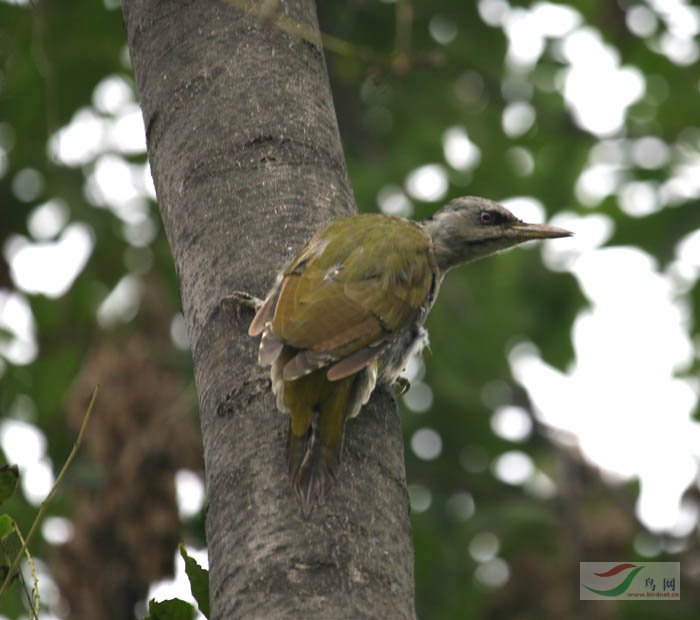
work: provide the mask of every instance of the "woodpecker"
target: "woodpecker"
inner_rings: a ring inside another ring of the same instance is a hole
[[[455,266],[470,262],[529,240],[571,236],[569,231],[549,225],[524,223],[499,204],[483,198],[470,196],[454,199],[429,218],[419,222],[378,214],[360,214],[334,221],[319,230],[278,276],[270,294],[260,304],[247,332],[252,336],[260,335],[259,364],[271,367],[271,383],[278,410],[290,416],[287,457],[290,476],[304,516],[308,517],[315,505],[323,503],[337,476],[345,422],[359,413],[377,386],[396,384],[409,356],[422,348],[428,338],[423,324],[435,300],[444,274]]]

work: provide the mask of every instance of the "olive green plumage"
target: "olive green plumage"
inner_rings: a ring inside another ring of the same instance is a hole
[[[305,516],[325,498],[337,475],[345,420],[356,415],[369,398],[376,384],[391,384],[397,379],[410,353],[421,346],[427,337],[422,325],[436,295],[443,273],[456,264],[473,260],[529,239],[564,236],[570,233],[553,227],[523,224],[501,206],[481,198],[470,197],[454,200],[428,220],[420,223],[382,215],[358,215],[334,221],[316,233],[280,276],[249,327],[250,335],[262,334],[259,357],[261,365],[271,365],[271,380],[279,411],[291,415],[287,464]]]

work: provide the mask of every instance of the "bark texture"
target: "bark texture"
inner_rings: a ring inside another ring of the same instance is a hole
[[[237,289],[262,297],[273,282],[275,273],[293,256],[321,223],[355,210],[342,152],[313,2],[309,0],[257,3],[210,1],[123,0],[123,7],[133,66],[147,130],[148,152],[163,220],[180,283],[182,303],[192,347],[201,412],[208,497],[207,529],[213,619],[299,618],[414,618],[413,556],[400,422],[393,396],[380,390],[361,414],[348,424],[338,483],[327,503],[303,521],[284,463],[288,419],[276,413],[266,370],[256,365],[257,342],[245,334],[252,314],[225,298]],[[274,7],[274,13],[261,18],[259,6]]]

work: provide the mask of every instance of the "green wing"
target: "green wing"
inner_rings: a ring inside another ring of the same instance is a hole
[[[284,380],[292,380],[323,366],[331,366],[328,378],[336,380],[359,371],[379,355],[393,335],[415,322],[428,302],[435,274],[431,258],[429,237],[415,224],[401,219],[377,215],[360,215],[332,222],[314,237],[287,269],[274,297],[259,312],[258,323],[271,321],[271,336],[281,345],[298,351],[284,367]]]

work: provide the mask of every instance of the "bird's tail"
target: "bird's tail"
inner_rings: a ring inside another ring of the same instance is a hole
[[[340,440],[334,445],[326,445],[321,438],[320,427],[320,414],[316,413],[312,422],[304,436],[300,437],[295,436],[290,425],[288,452],[288,461],[292,484],[301,505],[303,516],[308,518],[315,505],[322,505],[335,482],[337,469],[339,465],[342,442],[342,430]]]
[[[293,486],[301,505],[303,516],[308,517],[315,505],[322,504],[335,483],[342,447],[343,433],[349,396],[353,380],[349,378],[334,383],[333,389],[326,392],[320,402],[313,409],[307,408],[292,409],[291,414],[288,448],[288,464]]]

